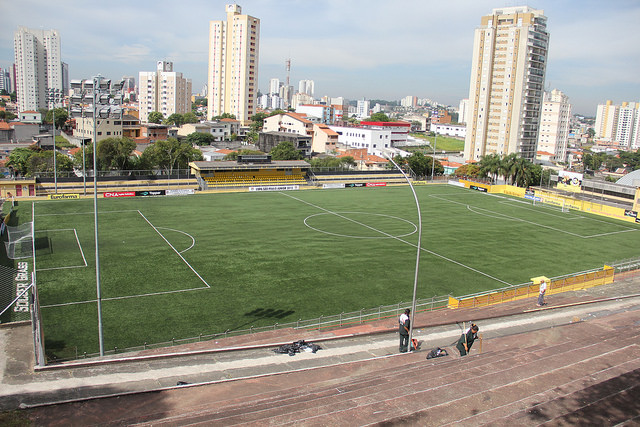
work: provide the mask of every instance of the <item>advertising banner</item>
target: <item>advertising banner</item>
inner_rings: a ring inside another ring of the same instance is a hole
[[[563,170],[559,172],[558,178],[558,182],[557,187],[562,190],[574,192],[581,192],[581,187],[583,178],[583,174],[579,173],[571,172]]]
[[[372,187],[385,186],[388,184],[385,182],[376,182],[374,183],[366,183],[366,187]]]
[[[136,193],[135,191],[128,191],[124,192],[107,192],[103,193],[103,197],[106,198],[127,197],[133,197],[137,194]]]
[[[327,183],[323,184],[323,189],[328,189],[341,188],[345,188],[345,184],[343,183]]]
[[[187,195],[191,195],[195,194],[195,190],[193,189],[175,189],[173,190],[169,189],[164,192],[168,196]]]
[[[164,196],[165,194],[165,190],[150,190],[148,191],[136,191],[134,195],[144,197],[155,196]]]
[[[299,190],[299,185],[282,185],[278,186],[267,186],[249,187],[249,191],[282,191],[295,190]]]
[[[49,195],[46,197],[50,200],[58,200],[75,199],[79,199],[81,195],[77,194],[51,194],[53,195]]]

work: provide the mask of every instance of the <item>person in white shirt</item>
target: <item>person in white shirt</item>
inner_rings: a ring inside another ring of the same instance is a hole
[[[410,315],[410,309],[405,309],[404,313],[399,317],[399,331],[400,339],[399,352],[403,353],[408,351],[409,334],[410,322],[409,313]]]
[[[539,287],[539,294],[538,299],[537,306],[541,306],[545,305],[544,298],[544,296],[546,292],[547,287],[546,282],[542,280]]]

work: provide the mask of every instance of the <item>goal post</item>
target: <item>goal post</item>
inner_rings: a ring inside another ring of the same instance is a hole
[[[537,197],[533,199],[533,206],[551,207],[559,210],[562,212],[569,212],[569,209],[566,204],[566,200],[563,198],[559,198],[553,197],[546,196],[542,197]]]

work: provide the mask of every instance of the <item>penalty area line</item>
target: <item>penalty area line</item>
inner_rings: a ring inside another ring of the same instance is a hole
[[[163,295],[175,293],[195,291],[198,290],[211,289],[208,285],[207,287],[201,287],[181,290],[165,291],[150,293],[134,295],[122,296],[116,297],[102,298],[101,301],[108,301],[119,300],[142,297]],[[42,305],[41,308],[50,308],[68,306],[75,305],[92,303],[96,303],[98,299],[93,299],[91,300],[79,301],[64,303],[46,305]]]
[[[207,288],[211,287],[201,276],[186,260],[182,255],[160,232],[144,215],[139,209],[138,212],[142,217],[171,248],[182,260],[197,277],[204,283]]]

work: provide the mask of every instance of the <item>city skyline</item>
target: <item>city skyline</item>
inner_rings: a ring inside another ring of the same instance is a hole
[[[258,87],[262,93],[268,92],[270,78],[286,79],[285,60],[291,58],[291,85],[296,87],[300,79],[314,80],[315,96],[399,100],[408,95],[431,99],[457,107],[460,99],[468,97],[474,31],[480,24],[480,18],[495,8],[524,5],[543,10],[548,19],[550,42],[545,88],[562,90],[569,98],[575,113],[595,116],[597,105],[611,99],[615,103],[640,100],[640,77],[636,71],[640,63],[640,32],[634,28],[640,16],[640,3],[632,1],[550,1],[522,2],[510,0],[457,2],[453,4],[431,1],[404,1],[391,3],[376,0],[341,2],[330,0],[307,2],[296,0],[249,0],[237,2],[244,12],[261,20],[261,31]],[[0,20],[0,68],[7,68],[14,63],[13,35],[20,25],[36,29],[54,29],[60,32],[63,61],[69,64],[70,79],[86,78],[99,73],[113,79],[136,75],[162,60],[171,61],[193,84],[193,92],[200,92],[207,79],[209,21],[224,19],[224,1],[218,4],[197,0],[185,3],[188,7],[176,8],[175,2],[160,0],[152,7],[117,1],[108,6],[74,2],[51,4],[38,0],[4,3]]]

